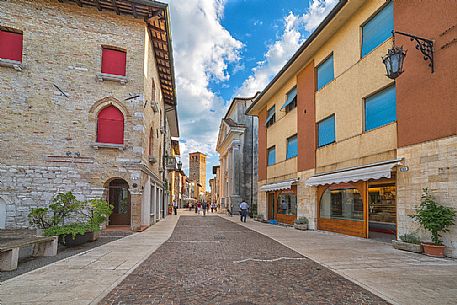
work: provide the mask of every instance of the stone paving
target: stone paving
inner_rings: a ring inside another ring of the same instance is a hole
[[[328,268],[387,300],[393,304],[412,305],[457,305],[457,260],[428,257],[424,255],[397,250],[392,247],[390,243],[386,243],[328,232],[320,231],[299,231],[289,227],[266,224],[250,220],[245,223],[240,223],[239,217],[222,216],[226,219],[267,236]]]
[[[181,216],[171,238],[161,246],[157,250],[105,297],[99,304],[131,304],[192,305],[219,304],[235,305],[338,304],[388,304],[387,302],[343,277],[263,235],[219,217],[208,217]]]
[[[170,237],[179,216],[169,216],[164,220],[160,221],[143,232],[134,234],[51,264],[0,283],[0,305],[6,305],[79,305],[96,304],[114,287],[120,282],[163,243]]]

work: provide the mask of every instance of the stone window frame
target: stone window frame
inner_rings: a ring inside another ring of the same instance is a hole
[[[131,121],[131,115],[126,106],[120,101],[113,97],[105,97],[92,105],[89,111],[89,120],[93,125],[92,127],[94,131],[92,147],[97,150],[101,148],[113,149],[117,149],[121,151],[127,150],[128,145],[125,143],[129,140],[125,136],[126,131],[128,126]],[[102,143],[97,142],[97,121],[100,111],[109,106],[113,106],[120,110],[124,118],[124,144],[120,144]]]
[[[98,80],[102,82],[103,81],[113,81],[118,82],[122,85],[126,85],[129,80],[127,76],[117,75],[99,72],[96,75]],[[127,54],[127,49],[111,45],[107,45],[103,44],[100,47],[100,58],[102,58],[103,54],[103,49],[109,49],[124,52]],[[127,67],[127,57],[126,59],[126,69]],[[100,63],[100,72],[101,70],[101,61]]]
[[[18,71],[22,71],[24,68],[23,60],[21,61],[12,60],[10,59],[0,58],[0,66],[16,69],[14,70]],[[23,31],[15,28],[0,25],[0,31],[10,32],[12,33],[21,34],[22,36],[22,41],[23,39]]]

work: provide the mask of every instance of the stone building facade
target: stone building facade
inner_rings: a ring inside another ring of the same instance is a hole
[[[0,228],[22,228],[28,226],[27,216],[31,208],[46,206],[56,193],[71,191],[81,200],[104,197],[116,206],[110,224],[129,225],[134,231],[146,227],[165,216],[165,198],[164,183],[169,178],[162,158],[170,149],[170,138],[179,136],[176,106],[168,12],[167,5],[157,2],[133,1],[128,9],[112,4],[105,4],[97,9],[91,1],[79,1],[29,0],[14,0],[1,3],[0,20],[1,41],[0,51],[8,42],[4,36],[13,33],[20,34],[22,59],[0,58],[0,183]],[[125,62],[123,75],[112,75],[103,70],[106,49],[124,54]],[[108,111],[120,118],[120,123],[106,122],[102,118]],[[119,137],[111,141],[112,133]]]
[[[251,211],[256,211],[257,201],[257,167],[258,169],[257,157],[258,141],[257,143],[258,119],[245,114],[246,109],[251,106],[256,97],[250,98],[234,98],[225,116],[222,120],[220,125],[217,145],[216,149],[220,156],[219,183],[219,197],[221,209],[224,210],[228,209],[233,213],[238,213],[240,200],[245,200],[251,207]]]
[[[457,63],[454,59],[457,52],[455,21],[457,17],[457,7],[448,5],[447,1],[356,0],[348,1],[341,0],[261,93],[247,113],[259,117],[259,211],[268,219],[291,224],[298,217],[307,216],[310,229],[333,231],[343,234],[388,241],[409,233],[418,234],[423,241],[430,241],[430,234],[420,229],[411,217],[420,203],[423,188],[428,188],[439,203],[457,209],[457,131],[455,102],[457,95],[456,79]],[[403,46],[408,52],[404,62],[404,72],[395,79],[388,78],[382,59],[394,46]],[[403,33],[433,40],[433,69],[412,40]],[[442,236],[448,256],[457,257],[457,226],[453,226]],[[394,40],[391,32],[396,31]]]

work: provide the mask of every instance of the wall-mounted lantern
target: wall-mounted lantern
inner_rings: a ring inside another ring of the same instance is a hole
[[[403,73],[403,67],[404,59],[406,56],[406,50],[404,50],[402,46],[399,47],[395,45],[395,34],[398,34],[409,37],[411,41],[416,41],[416,47],[423,55],[423,59],[426,61],[430,61],[429,66],[432,74],[434,71],[433,45],[433,41],[410,34],[397,31],[393,32],[393,46],[383,58],[383,62],[386,68],[387,76],[392,79],[396,78]]]
[[[181,171],[182,167],[182,162],[180,161],[178,161],[177,166],[178,171]]]

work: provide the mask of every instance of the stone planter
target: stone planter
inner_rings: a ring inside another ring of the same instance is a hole
[[[294,228],[298,230],[302,230],[303,231],[308,230],[308,224],[294,224]]]
[[[88,232],[89,236],[89,241],[94,242],[92,241],[96,241],[99,237],[100,235],[100,231],[96,232]]]
[[[423,248],[422,245],[418,244],[409,243],[397,240],[392,240],[392,246],[396,249],[410,252],[421,253],[423,252]]]
[[[75,237],[75,239],[73,239],[72,235],[59,236],[59,241],[64,245],[68,247],[72,247],[81,245],[89,241],[90,241],[91,235],[94,232],[87,232],[83,235],[77,234]]]

